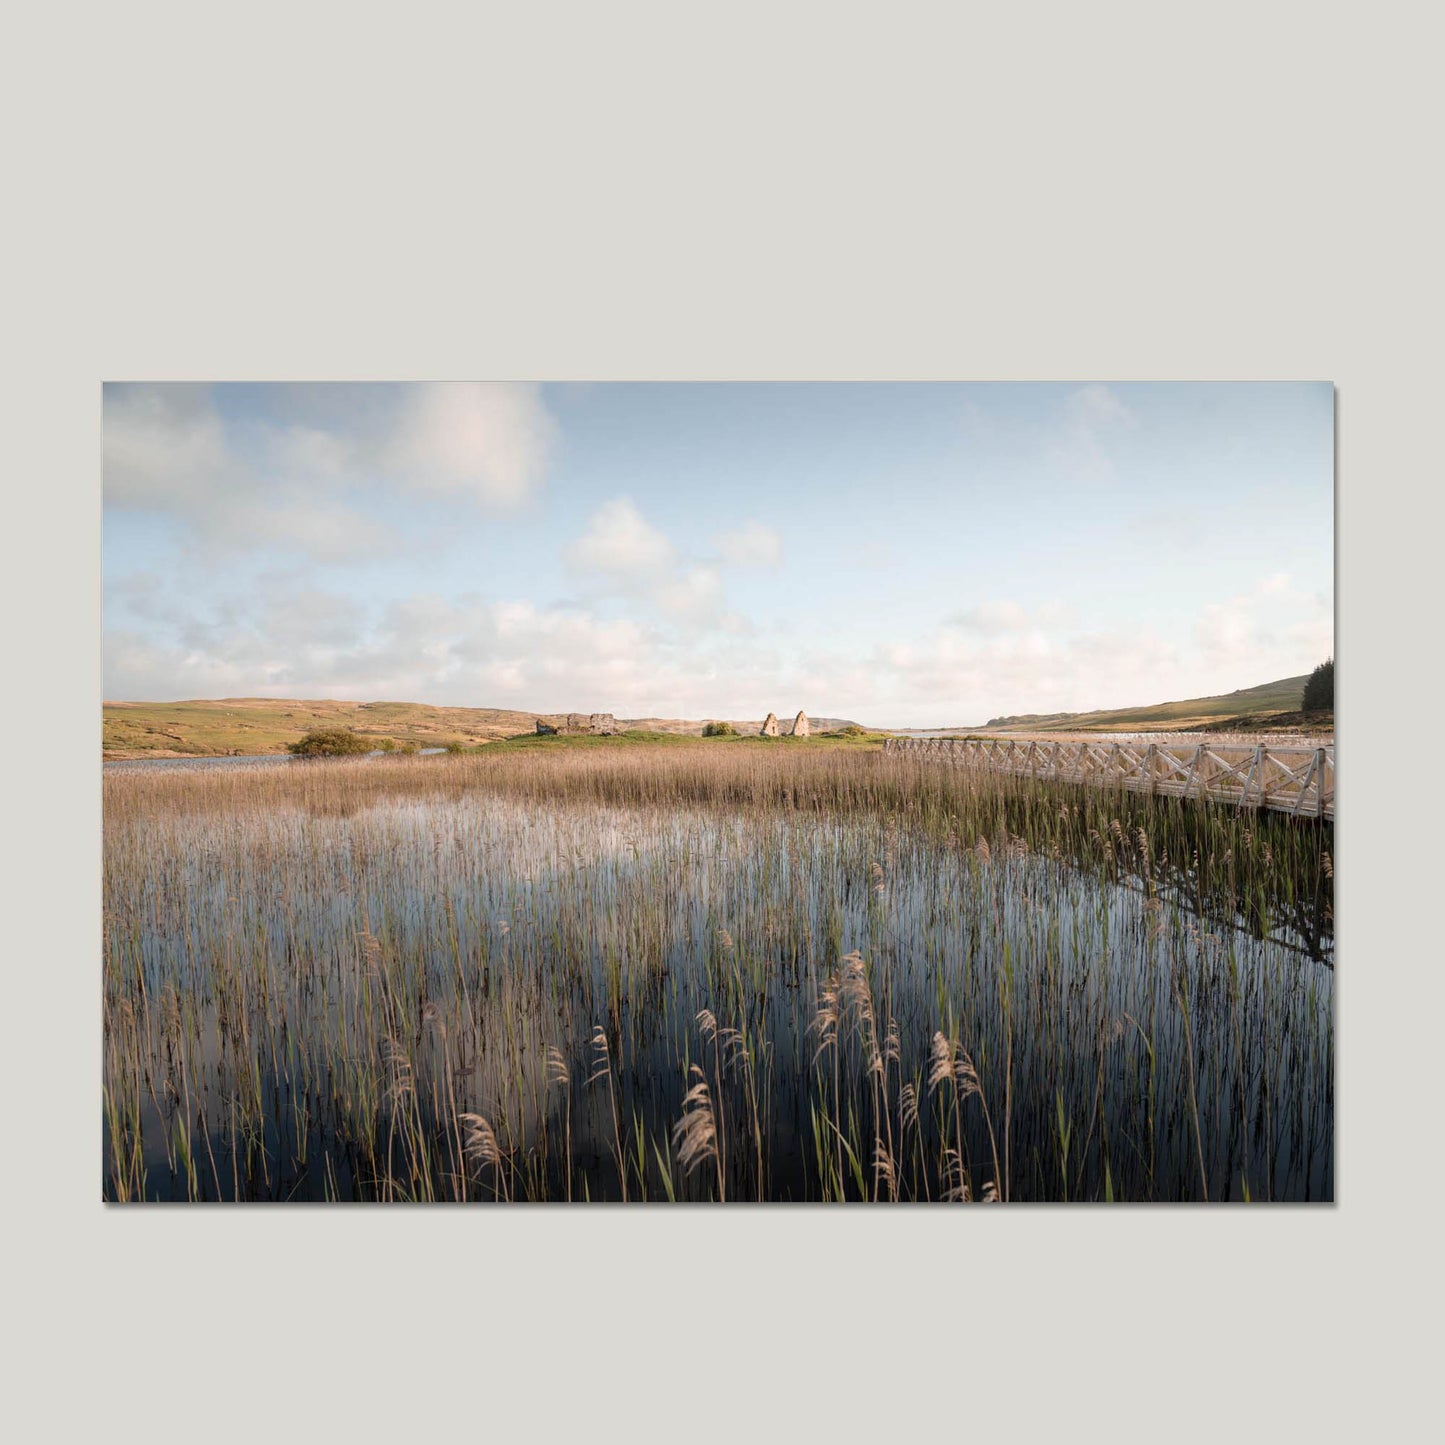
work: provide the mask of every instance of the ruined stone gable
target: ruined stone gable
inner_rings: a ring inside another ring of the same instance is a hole
[[[770,712],[764,721],[760,732],[761,736],[775,737],[779,736],[779,725],[775,714]]]
[[[791,731],[791,735],[797,737],[808,737],[810,733],[810,726],[806,714],[800,709],[794,720]]]
[[[608,713],[595,713],[593,714],[569,714],[567,720],[567,731],[585,733],[596,735],[613,735],[618,731],[615,715]]]

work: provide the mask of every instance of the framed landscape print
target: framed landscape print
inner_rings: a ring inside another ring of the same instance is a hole
[[[1326,1201],[1334,1199],[1333,389],[1326,383],[545,384],[457,381],[352,384],[116,383],[104,387],[104,1021],[102,1194],[107,1201],[884,1204]]]

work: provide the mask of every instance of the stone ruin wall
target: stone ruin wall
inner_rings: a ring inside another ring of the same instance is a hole
[[[791,736],[806,737],[810,736],[810,723],[804,711],[800,710],[787,734]],[[776,715],[770,712],[762,724],[759,736],[776,737],[783,735]]]
[[[559,714],[555,723],[543,718],[536,719],[536,732],[543,735],[574,734],[609,736],[616,734],[619,730],[615,716],[609,713],[580,714],[573,713],[563,716]]]

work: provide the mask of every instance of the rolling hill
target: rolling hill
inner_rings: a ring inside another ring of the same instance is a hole
[[[281,753],[313,727],[348,727],[364,737],[414,743],[419,747],[442,746],[453,740],[471,746],[534,731],[538,719],[558,724],[560,715],[506,709],[443,707],[409,703],[235,698],[157,703],[108,701],[103,704],[102,755],[108,759]],[[619,728],[700,735],[705,720],[618,718]],[[815,732],[845,726],[847,719],[811,719]],[[762,720],[733,722],[740,731],[758,731]],[[791,725],[791,718],[782,718],[784,730]]]
[[[1136,707],[1078,713],[1015,715],[991,719],[983,728],[990,731],[1164,731],[1206,729],[1233,726],[1243,729],[1262,726],[1298,727],[1303,719],[1299,711],[1307,674],[1224,694]],[[1330,726],[1332,718],[1308,715],[1311,727]]]
[[[508,709],[444,707],[410,703],[232,698],[161,703],[116,701],[103,703],[103,756],[109,759],[279,753],[313,727],[347,727],[366,737],[440,747],[453,740],[469,747],[534,731],[537,718],[556,724],[560,715]],[[1137,707],[1076,713],[1014,715],[990,719],[988,723],[946,730],[962,732],[1257,730],[1331,729],[1332,715],[1301,715],[1298,709],[1307,677],[1301,675],[1221,695]],[[705,719],[617,718],[619,728],[684,735],[700,735]],[[850,725],[849,718],[810,717],[812,731],[819,733]],[[762,719],[729,719],[741,734],[757,733]],[[784,732],[791,726],[791,716],[778,715]]]
[[[496,709],[451,708],[405,703],[235,698],[170,702],[104,702],[102,749],[105,757],[184,756],[279,753],[314,727],[346,727],[364,736],[415,742],[419,747],[441,746],[453,739],[470,745],[534,729],[536,714]]]

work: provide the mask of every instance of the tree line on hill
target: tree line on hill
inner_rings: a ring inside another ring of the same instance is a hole
[[[1303,692],[1301,708],[1304,712],[1334,711],[1334,682],[1333,659],[1329,659],[1316,667],[1309,677]]]

